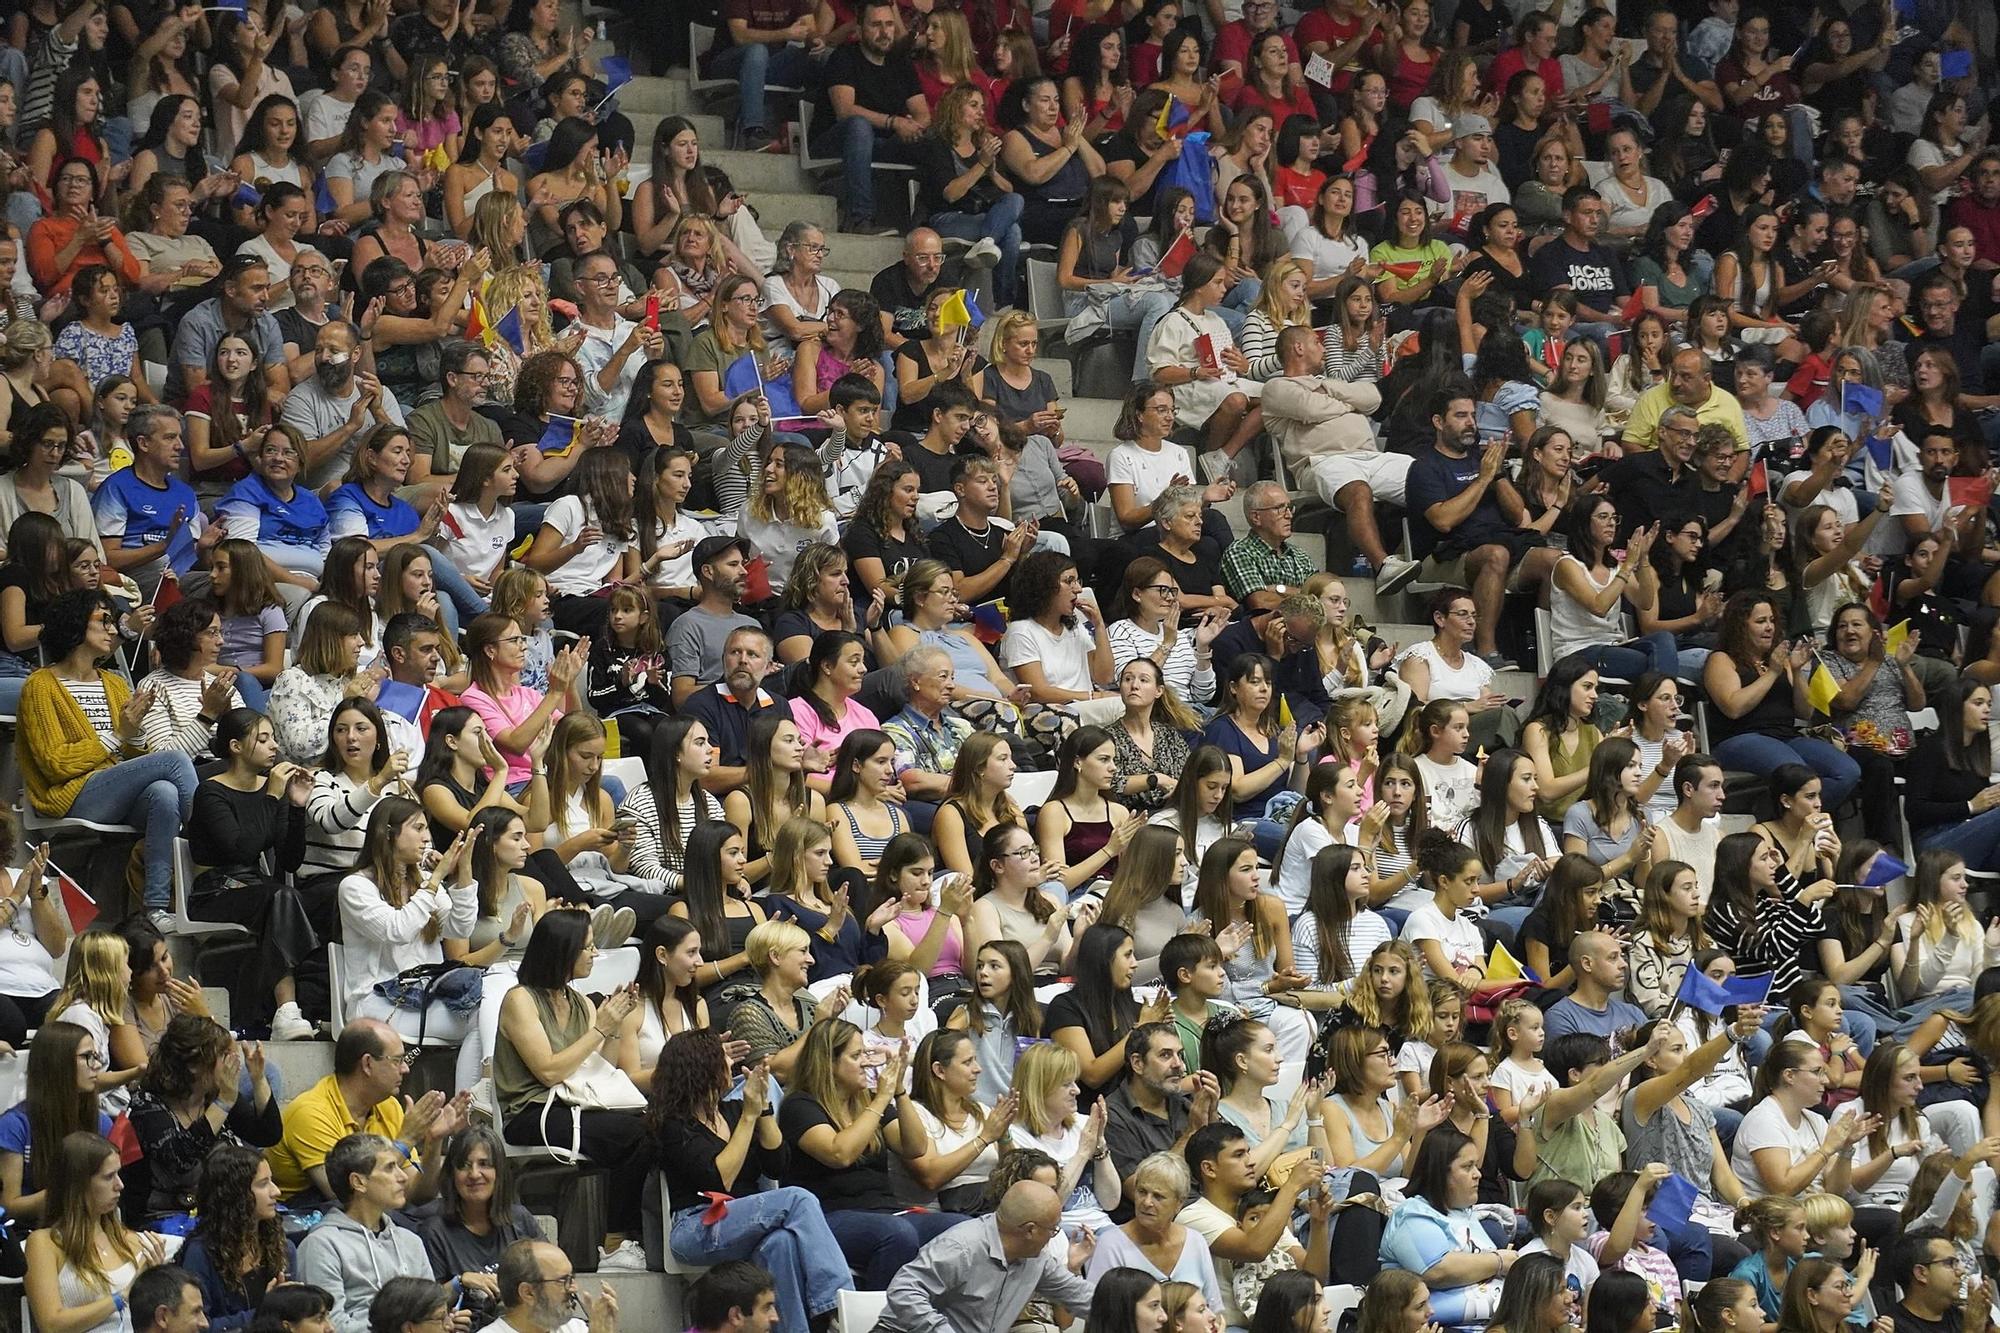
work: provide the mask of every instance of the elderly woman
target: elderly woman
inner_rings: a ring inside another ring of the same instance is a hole
[[[1202,1235],[1174,1220],[1192,1191],[1188,1167],[1180,1154],[1162,1150],[1142,1159],[1129,1180],[1133,1219],[1100,1233],[1085,1276],[1093,1281],[1114,1267],[1135,1268],[1159,1280],[1184,1282],[1199,1288],[1212,1309],[1222,1309],[1220,1288],[1209,1248]]]
[[[764,921],[751,929],[743,948],[750,970],[760,979],[757,991],[740,1002],[731,1017],[730,1035],[749,1044],[746,1060],[768,1062],[772,1073],[788,1086],[803,1047],[806,1033],[817,1022],[838,1017],[850,1000],[845,987],[838,987],[816,1003],[805,988],[812,963],[810,934],[790,921]]]

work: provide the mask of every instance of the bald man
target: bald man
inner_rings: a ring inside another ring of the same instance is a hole
[[[521,1239],[502,1250],[495,1274],[475,1273],[463,1275],[467,1285],[480,1285],[479,1278],[490,1284],[502,1304],[500,1318],[488,1328],[494,1333],[555,1333],[559,1328],[574,1333],[586,1333],[618,1333],[618,1303],[614,1287],[600,1280],[596,1296],[587,1299],[577,1288],[572,1262],[559,1246],[537,1239]]]
[[[1718,424],[1728,429],[1742,450],[1751,447],[1741,403],[1732,394],[1714,385],[1707,357],[1698,348],[1684,348],[1673,357],[1666,381],[1644,391],[1635,403],[1621,441],[1626,452],[1658,448],[1657,434],[1661,418],[1668,406],[1676,403],[1694,411],[1699,425]]]
[[[1067,1264],[1051,1252],[1051,1241],[1060,1231],[1061,1201],[1053,1189],[1035,1181],[1021,1181],[1007,1190],[994,1214],[964,1222],[930,1241],[892,1280],[887,1291],[887,1310],[876,1327],[889,1333],[1006,1333],[1028,1301],[1039,1298],[1062,1305],[1079,1318],[1088,1317],[1093,1286],[1071,1270],[1087,1259],[1088,1247],[1072,1246]]]
[[[1582,1032],[1605,1038],[1617,1049],[1617,1034],[1647,1023],[1645,1012],[1622,997],[1628,975],[1624,943],[1608,932],[1591,930],[1578,933],[1570,944],[1568,966],[1549,980],[1551,985],[1561,985],[1567,978],[1574,989],[1546,1013],[1547,1040],[1572,1032]]]
[[[942,237],[928,226],[915,228],[906,239],[900,260],[875,274],[868,289],[880,307],[886,345],[893,350],[909,337],[927,337],[923,314],[930,293],[941,288],[950,289],[965,285],[965,265],[982,261],[988,267],[999,258],[999,249],[988,239],[961,261],[945,259]]]

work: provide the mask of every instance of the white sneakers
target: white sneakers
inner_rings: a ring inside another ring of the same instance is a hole
[[[311,1040],[317,1036],[317,1027],[304,1018],[296,1002],[288,1002],[278,1007],[271,1024],[271,1039],[275,1041],[292,1041]]]
[[[644,1272],[647,1268],[643,1247],[637,1242],[627,1239],[614,1250],[601,1250],[597,1272]]]

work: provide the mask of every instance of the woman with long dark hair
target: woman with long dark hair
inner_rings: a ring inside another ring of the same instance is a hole
[[[1774,602],[1766,592],[1745,591],[1734,594],[1724,608],[1717,650],[1705,661],[1702,682],[1710,703],[1711,752],[1730,768],[1767,776],[1784,762],[1804,762],[1823,779],[1825,807],[1837,810],[1854,792],[1861,776],[1856,763],[1828,742],[1797,732],[1796,721],[1814,714],[1806,689],[1814,662],[1810,642],[1781,642]]]
[[[1046,1012],[1044,1029],[1048,1036],[1075,1056],[1084,1093],[1080,1108],[1086,1110],[1124,1076],[1127,1042],[1136,1025],[1161,1021],[1169,1016],[1170,997],[1162,989],[1142,1006],[1131,992],[1138,961],[1129,931],[1100,921],[1084,929],[1075,950],[1075,987],[1052,1001]]]
[[[1425,1134],[1409,1172],[1408,1198],[1391,1213],[1380,1245],[1385,1267],[1417,1274],[1429,1288],[1435,1317],[1453,1324],[1485,1321],[1499,1307],[1503,1277],[1518,1257],[1512,1248],[1500,1249],[1472,1211],[1478,1195],[1479,1151],[1472,1140],[1448,1124],[1440,1124]]]
[[[29,1046],[24,1101],[0,1116],[0,1203],[12,1216],[45,1223],[53,1218],[48,1195],[50,1180],[34,1163],[59,1163],[65,1137],[75,1132],[111,1133],[111,1117],[99,1107],[98,1077],[108,1058],[86,1028],[68,1022],[52,1021],[41,1024]]]
[[[1991,688],[1967,677],[1949,683],[1934,702],[1941,726],[1921,734],[1910,766],[1905,806],[1913,841],[1919,849],[1946,848],[1958,852],[1973,870],[2000,868],[2000,816],[1993,813],[2000,804],[2000,785],[1989,780],[1988,725],[1991,712]]]
[[[26,1300],[36,1328],[47,1333],[113,1333],[129,1324],[125,1298],[139,1274],[167,1258],[169,1239],[155,1232],[132,1232],[122,1222],[119,1210],[121,1190],[119,1150],[102,1134],[78,1130],[62,1139],[45,1157],[49,1181],[45,1225],[30,1234],[25,1245],[28,1260]]]
[[[662,916],[647,928],[639,944],[639,966],[636,983],[640,1002],[621,1028],[617,1063],[643,1087],[650,1082],[664,1046],[680,1033],[709,1027],[709,1010],[696,981],[704,965],[701,936],[693,923],[682,917]]]
[[[285,1236],[278,1210],[280,1196],[268,1164],[258,1150],[234,1141],[215,1144],[199,1162],[198,1185],[192,1199],[197,1222],[177,1260],[199,1283],[211,1333],[228,1333],[247,1328],[257,1316],[267,1291],[293,1274],[296,1268],[296,1245]]]
[[[681,900],[671,904],[668,915],[691,921],[703,940],[704,960],[694,973],[704,999],[714,1002],[727,978],[747,968],[755,968],[758,961],[749,948],[750,937],[768,920],[762,906],[750,900],[750,888],[742,873],[748,859],[743,833],[727,822],[716,817],[695,823],[687,835]]]

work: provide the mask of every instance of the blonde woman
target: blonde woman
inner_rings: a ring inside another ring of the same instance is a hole
[[[119,1207],[122,1190],[119,1149],[99,1134],[79,1130],[63,1138],[58,1161],[45,1165],[47,1225],[28,1234],[25,1246],[28,1260],[25,1292],[30,1313],[38,1333],[129,1333],[133,1324],[126,1298],[139,1274],[166,1260],[179,1249],[180,1241],[155,1232],[134,1232],[124,1227]]]
[[[1104,1142],[1106,1112],[1101,1100],[1086,1117],[1078,1114],[1079,1064],[1075,1054],[1055,1042],[1040,1042],[1023,1052],[1015,1067],[1012,1087],[1019,1104],[1016,1118],[1008,1133],[1011,1147],[1045,1152],[1057,1162],[1061,1175],[1057,1193],[1064,1201],[1061,1226],[1095,1235],[1111,1226],[1108,1210],[1118,1207],[1121,1197],[1121,1181]]]
[[[526,257],[527,218],[517,197],[511,193],[494,191],[481,198],[471,211],[467,240],[475,252],[484,250],[489,252],[495,263],[517,264]]]
[[[122,1040],[115,1047],[112,1031],[128,1026],[124,1014],[131,978],[127,944],[119,934],[108,930],[90,930],[75,938],[69,951],[64,985],[51,1003],[48,1012],[54,1020],[75,1024],[91,1034],[97,1050],[113,1057],[117,1049],[133,1045]],[[143,1059],[130,1067],[101,1070],[97,1076],[100,1108],[113,1118],[124,1112],[131,1098],[127,1086],[146,1072]]]
[[[576,325],[559,340],[553,332],[548,311],[548,295],[538,264],[516,264],[493,273],[485,288],[483,302],[489,318],[496,324],[510,313],[518,314],[525,347],[517,353],[507,338],[497,338],[488,350],[489,364],[488,399],[504,407],[513,403],[515,380],[523,360],[530,355],[554,348],[573,351],[581,339],[581,324]]]
[[[1271,263],[1263,273],[1261,297],[1246,319],[1237,344],[1249,363],[1248,377],[1261,382],[1282,374],[1277,340],[1284,329],[1294,326],[1311,327],[1313,320],[1307,289],[1313,275],[1310,265],[1297,257],[1287,256]]]
[[[852,1024],[831,1017],[815,1023],[807,1033],[778,1115],[779,1127],[790,1150],[781,1184],[807,1189],[820,1196],[826,1223],[858,1276],[858,1289],[879,1291],[932,1238],[964,1220],[958,1213],[907,1211],[892,1189],[889,1170],[891,1152],[911,1162],[928,1153],[928,1137],[913,1098],[904,1089],[911,1052],[899,1049],[882,1069],[872,1091],[865,1078],[863,1033]]]
[[[691,398],[683,412],[688,425],[718,434],[728,428],[733,400],[722,388],[724,372],[746,352],[756,356],[763,379],[779,378],[789,372],[791,357],[772,352],[767,346],[761,326],[762,292],[755,277],[734,273],[719,283],[712,297],[710,325],[694,338],[686,364]]]

